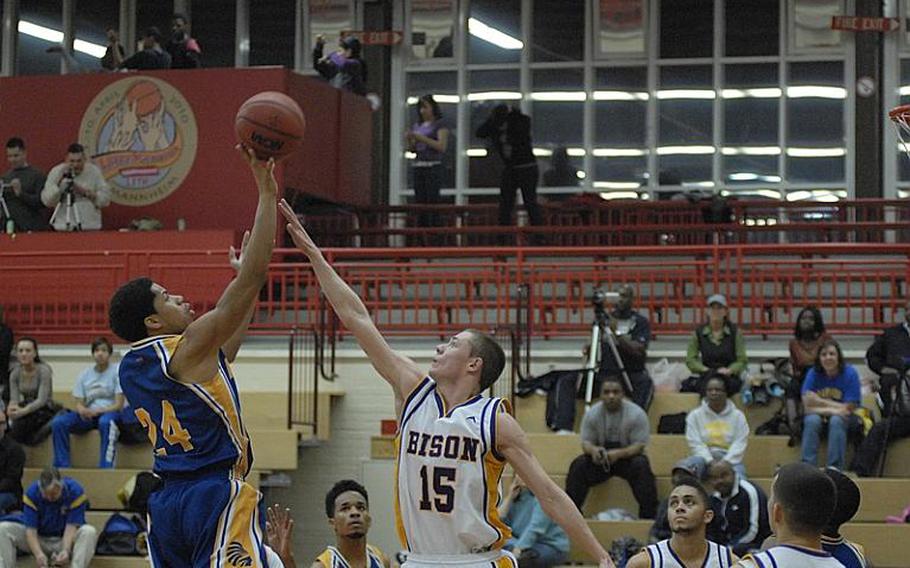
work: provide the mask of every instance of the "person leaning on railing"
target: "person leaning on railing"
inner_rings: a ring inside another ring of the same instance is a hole
[[[728,318],[729,311],[726,297],[720,294],[714,294],[707,299],[708,309],[708,322],[696,328],[690,339],[687,350],[686,363],[689,370],[697,376],[684,382],[682,390],[686,392],[701,392],[703,382],[709,374],[720,374],[726,379],[728,392],[733,393],[741,390],[743,381],[740,375],[746,369],[748,362],[744,338],[741,332]]]

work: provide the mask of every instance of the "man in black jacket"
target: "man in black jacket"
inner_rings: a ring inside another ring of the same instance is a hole
[[[883,334],[877,337],[867,352],[866,357],[868,367],[880,376],[880,388],[879,396],[883,415],[887,416],[890,412],[893,399],[892,392],[898,382],[898,377],[910,368],[910,299],[905,307],[905,321],[893,327],[884,330]]]
[[[500,225],[511,225],[516,189],[521,189],[522,197],[531,224],[537,226],[543,225],[543,217],[537,202],[536,195],[539,173],[531,142],[531,125],[530,118],[515,107],[499,104],[493,110],[490,116],[478,129],[476,133],[477,138],[488,138],[504,163],[501,179],[500,191],[499,220]]]
[[[4,308],[0,304],[0,409],[5,408],[5,404],[9,402],[9,368],[10,358],[14,343],[14,337],[12,329],[6,323],[4,317]]]
[[[22,498],[23,489],[21,483],[25,461],[25,453],[22,447],[11,437],[6,435],[7,425],[7,417],[4,409],[0,405],[0,515],[19,508]]]
[[[742,556],[750,551],[760,549],[763,541],[772,533],[768,513],[768,498],[760,487],[738,476],[730,463],[724,460],[717,460],[708,465],[706,485],[713,490],[712,499],[718,502],[723,515],[728,544],[737,556]]]

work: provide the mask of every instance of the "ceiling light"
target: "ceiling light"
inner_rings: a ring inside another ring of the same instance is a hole
[[[468,23],[468,29],[470,34],[503,49],[512,50],[518,50],[524,47],[524,43],[513,37],[474,18],[469,18]]]
[[[18,31],[22,34],[44,40],[53,43],[61,44],[64,40],[64,36],[63,32],[42,26],[26,21],[20,20],[18,24]],[[106,50],[104,46],[79,39],[75,39],[73,48],[74,50],[91,56],[100,59],[105,54]]]

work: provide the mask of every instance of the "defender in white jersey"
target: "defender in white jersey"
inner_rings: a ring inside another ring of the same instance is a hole
[[[672,534],[671,538],[649,545],[641,552],[630,559],[627,568],[731,568],[737,559],[730,547],[718,544],[706,539],[706,529],[715,516],[707,492],[694,477],[686,477],[674,487],[668,499],[667,515]]]
[[[772,481],[768,507],[771,526],[778,544],[762,552],[747,555],[735,566],[745,568],[782,568],[787,567],[812,568],[843,568],[843,564],[823,550],[821,542],[823,532],[835,508],[836,502],[836,484],[821,470],[807,463],[798,462],[785,465],[780,468]]]
[[[296,245],[308,258],[323,290],[345,327],[351,331],[377,371],[393,388],[399,422],[396,498],[398,528],[402,543],[409,551],[406,568],[445,565],[465,567],[518,566],[512,555],[501,549],[510,532],[499,519],[495,509],[499,499],[499,477],[506,462],[512,466],[538,498],[544,511],[565,530],[571,539],[602,567],[613,567],[613,563],[567,495],[549,477],[531,452],[526,436],[509,412],[508,402],[481,396],[499,377],[506,361],[502,349],[491,337],[474,330],[462,331],[437,348],[428,374],[422,371],[412,360],[392,350],[374,324],[363,302],[332,268],[315,245],[288,204],[284,201],[278,206],[288,222],[287,228]]]

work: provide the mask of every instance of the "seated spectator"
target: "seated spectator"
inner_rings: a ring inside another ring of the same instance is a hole
[[[54,466],[60,468],[70,468],[70,434],[87,432],[98,428],[100,436],[100,447],[99,468],[114,468],[118,430],[116,422],[124,405],[124,397],[120,388],[118,373],[118,365],[110,363],[112,348],[111,342],[102,336],[92,341],[91,350],[95,364],[85,369],[78,377],[72,393],[76,401],[76,410],[59,413],[52,422],[54,453]]]
[[[551,166],[543,175],[543,187],[575,187],[579,185],[578,170],[572,164],[565,147],[559,147],[554,149],[550,160]]]
[[[328,56],[323,56],[325,41],[324,35],[319,34],[316,39],[316,43],[312,55],[314,68],[336,88],[349,91],[359,95],[366,95],[366,87],[367,73],[365,64],[361,58],[361,41],[353,36],[343,36],[339,38],[339,49]]]
[[[675,487],[687,479],[699,483],[704,476],[704,467],[698,462],[687,458],[676,463],[671,471],[671,486]],[[668,516],[669,500],[665,499],[660,502],[654,522],[649,532],[649,540],[651,544],[670,538],[672,534]],[[727,544],[727,536],[724,529],[724,522],[719,500],[711,499],[710,504],[714,512],[714,516],[708,525],[706,531],[708,540],[720,544]]]
[[[3,305],[0,305],[0,406],[4,407],[9,401],[9,387],[10,359],[13,349],[13,344],[14,335],[12,330],[5,320],[5,314]]]
[[[0,522],[0,566],[12,567],[16,565],[16,551],[34,556],[37,567],[68,566],[72,568],[88,568],[94,555],[97,538],[97,530],[86,522],[85,513],[88,507],[88,501],[82,487],[73,479],[61,476],[56,468],[51,467],[43,470],[39,479],[30,485],[24,496],[23,522]]]
[[[702,470],[713,460],[722,459],[729,463],[741,477],[745,477],[744,455],[747,448],[749,435],[749,426],[743,413],[728,399],[727,383],[722,375],[717,374],[708,377],[704,384],[705,391],[701,404],[687,414],[685,432],[691,458],[697,462]]]
[[[606,376],[602,385],[601,399],[586,412],[582,421],[581,434],[583,453],[572,462],[566,480],[566,492],[580,510],[591,487],[606,481],[616,474],[629,483],[639,507],[639,518],[644,519],[653,519],[658,505],[657,498],[656,481],[648,459],[644,452],[650,436],[649,422],[646,414],[640,407],[625,399],[621,378],[616,376]]]
[[[99,167],[86,161],[85,150],[81,144],[73,143],[68,148],[65,162],[56,165],[49,173],[41,194],[42,201],[47,207],[56,209],[50,220],[55,231],[100,230],[102,226],[101,209],[108,206],[111,200],[110,188]]]
[[[46,216],[46,211],[41,199],[41,193],[45,183],[45,176],[41,171],[28,164],[25,142],[20,138],[13,137],[8,140],[6,146],[7,158],[10,168],[2,177],[3,186],[2,192],[10,217],[14,224],[14,232],[45,231],[50,229]]]
[[[910,368],[910,298],[905,304],[905,320],[898,324],[885,330],[882,334],[876,337],[866,354],[867,366],[880,377],[879,402],[883,416],[887,417],[891,410],[893,399],[892,393],[901,376]]]
[[[833,338],[827,333],[820,311],[814,306],[809,306],[799,311],[793,337],[789,343],[790,362],[794,380],[799,387],[808,372],[814,366],[821,344]]]
[[[110,71],[114,71],[118,69],[125,57],[125,49],[119,41],[119,33],[112,25],[106,29],[106,37],[108,41],[105,52],[101,59],[101,65],[103,69]]]
[[[568,537],[561,527],[552,520],[543,510],[537,498],[516,472],[513,478],[511,487],[499,507],[499,515],[503,522],[511,528],[512,536],[506,543],[504,548],[512,552],[518,560],[519,568],[548,568],[565,563],[568,559],[569,547]]]
[[[354,480],[343,480],[336,483],[325,496],[325,510],[329,524],[333,528],[335,535],[335,545],[327,547],[317,558],[311,568],[334,568],[338,566],[363,566],[367,568],[379,568],[388,567],[389,561],[381,550],[367,542],[367,537],[371,524],[368,495],[366,489]]]
[[[861,477],[878,476],[886,445],[903,438],[910,437],[910,384],[905,376],[894,388],[895,393],[889,396],[894,397],[895,402],[889,415],[873,425],[862,441],[857,450],[850,468],[854,472]]]
[[[836,506],[821,536],[822,548],[840,562],[846,568],[867,568],[863,547],[844,538],[839,531],[841,526],[852,519],[858,510],[861,502],[861,496],[860,491],[856,483],[843,473],[833,468],[826,468],[825,472],[835,484],[837,491]]]
[[[725,377],[728,392],[740,392],[742,385],[741,373],[746,369],[748,362],[743,335],[728,319],[728,305],[725,296],[717,293],[707,298],[708,310],[708,322],[696,329],[690,339],[687,351],[686,364],[690,371],[698,376],[696,384],[685,390],[692,392],[702,392],[702,383],[710,370]]]
[[[767,505],[768,500],[761,487],[739,476],[729,462],[722,460],[715,460],[708,465],[706,484],[712,492],[712,498],[718,502],[723,518],[725,540],[733,549],[736,556],[741,556],[751,551],[760,549],[764,540],[771,534]]]
[[[23,449],[11,436],[7,436],[8,421],[5,411],[0,402],[0,516],[19,508],[21,504],[23,491],[21,483],[25,461],[25,453]]]
[[[142,47],[144,48],[120,63],[120,68],[139,70],[170,69],[171,65],[171,55],[162,49],[161,45],[162,37],[158,28],[154,26],[150,26],[144,31],[142,37]]]
[[[52,392],[53,373],[51,367],[42,361],[39,356],[37,341],[30,337],[23,337],[16,343],[16,354],[19,365],[12,370],[10,376],[10,403],[6,412],[12,423],[10,434],[16,441],[26,445],[36,445],[45,439],[50,432],[50,423],[58,409],[51,399]]]
[[[184,14],[175,13],[172,19],[172,35],[166,44],[165,48],[171,59],[170,69],[193,69],[201,67],[201,49],[196,39],[192,38],[189,33],[189,22]]]
[[[802,448],[801,457],[802,461],[817,466],[818,450],[822,433],[827,428],[828,440],[827,466],[844,469],[848,429],[854,430],[861,427],[859,419],[852,413],[861,402],[861,391],[859,375],[853,366],[845,363],[840,346],[834,339],[822,343],[815,365],[808,373],[802,387],[802,400],[805,414],[803,424]]]

